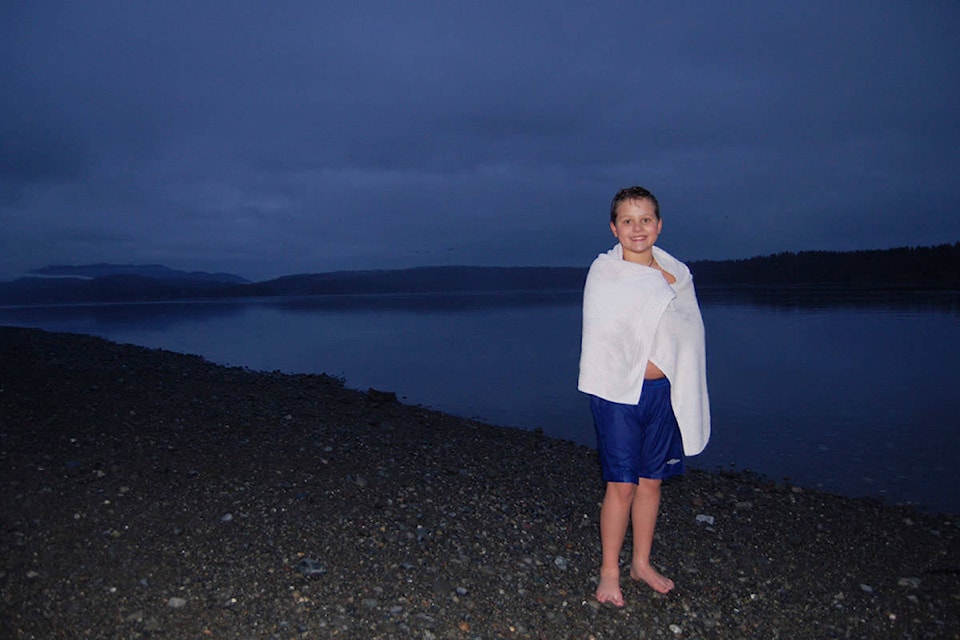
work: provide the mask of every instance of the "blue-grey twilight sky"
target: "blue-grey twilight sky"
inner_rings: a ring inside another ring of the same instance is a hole
[[[685,260],[739,258],[785,251],[869,249],[960,242],[960,4],[953,0],[897,1],[553,1],[221,0],[68,1],[9,0],[0,5],[0,280],[46,264],[159,263],[179,269],[233,272],[257,280],[294,273],[433,265],[585,265],[614,242],[607,227],[608,202],[618,187],[641,183],[659,196],[665,220],[660,245]]]

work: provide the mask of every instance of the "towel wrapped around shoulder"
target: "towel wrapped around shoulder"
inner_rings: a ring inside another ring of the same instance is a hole
[[[651,361],[662,370],[671,383],[671,402],[680,427],[685,456],[696,455],[704,449],[710,436],[710,414],[707,387],[704,327],[690,271],[686,265],[658,247],[653,247],[653,255],[660,266],[677,279],[675,284],[669,285],[659,270],[624,260],[620,244],[598,256],[591,265],[584,287],[582,340],[578,390],[616,403],[635,404],[639,402],[647,362]]]

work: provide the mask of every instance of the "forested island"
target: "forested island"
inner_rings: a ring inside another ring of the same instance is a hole
[[[690,262],[698,285],[848,285],[879,287],[957,288],[960,283],[960,242],[927,247],[905,247],[882,250],[839,252],[818,251],[788,252],[739,260]]]
[[[43,267],[20,279],[0,283],[0,305],[41,305],[251,298],[293,296],[509,291],[581,289],[586,275],[587,267],[488,267],[446,266],[391,270],[345,271],[287,276],[255,283],[233,274],[176,271],[159,265],[96,265]],[[689,262],[698,286],[777,287],[846,287],[884,289],[947,290],[960,289],[960,242],[926,247],[904,247],[882,250],[839,252],[817,251],[789,252],[738,260]]]

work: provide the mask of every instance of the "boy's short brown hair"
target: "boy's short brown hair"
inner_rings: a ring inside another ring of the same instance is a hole
[[[659,204],[656,198],[650,191],[643,187],[639,186],[633,186],[619,190],[612,200],[610,211],[610,221],[615,224],[617,216],[617,210],[620,204],[625,201],[646,199],[652,202],[655,214],[658,220],[661,218]]]

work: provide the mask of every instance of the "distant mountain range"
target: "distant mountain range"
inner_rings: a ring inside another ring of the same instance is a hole
[[[50,266],[32,271],[30,276],[0,284],[0,305],[49,305],[292,296],[489,291],[571,290],[583,288],[587,267],[479,267],[451,266],[375,271],[348,271],[286,276],[262,282],[252,282],[233,274],[177,271],[161,265],[129,265],[97,264],[72,266]],[[835,286],[960,289],[960,242],[929,247],[847,252],[807,251],[728,261],[690,261],[698,287],[727,286],[779,287],[828,285]]]
[[[45,277],[68,277],[92,279],[102,277],[123,275],[136,276],[161,280],[174,280],[204,282],[217,282],[233,284],[239,284],[250,283],[247,279],[233,274],[198,272],[200,271],[188,272],[176,270],[158,264],[138,265],[120,265],[101,263],[88,265],[61,265],[49,266],[29,271],[30,275]]]

